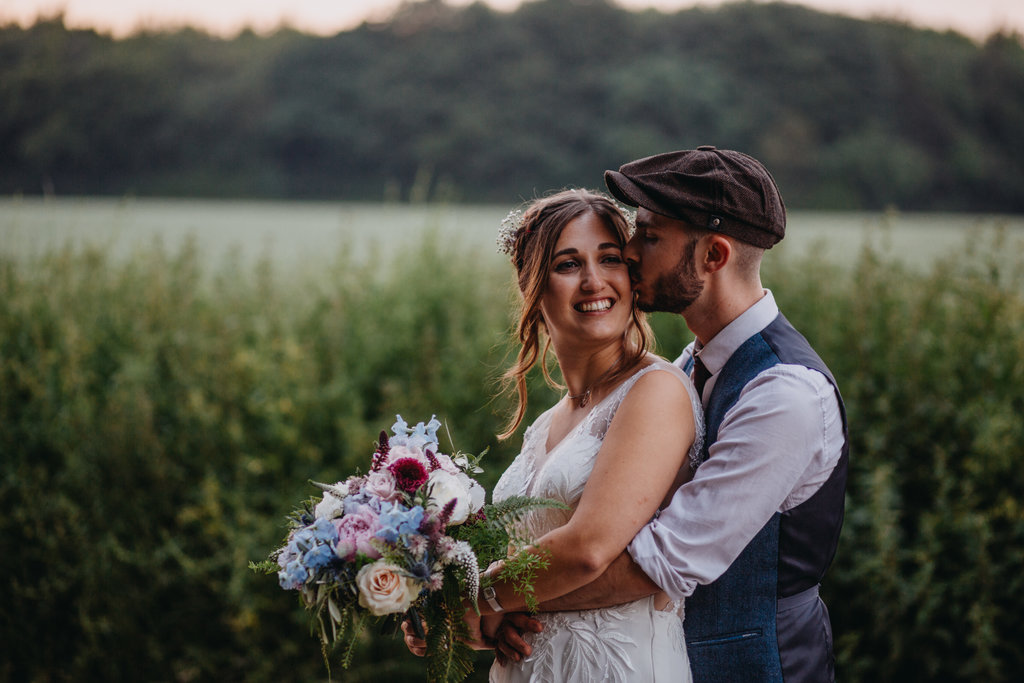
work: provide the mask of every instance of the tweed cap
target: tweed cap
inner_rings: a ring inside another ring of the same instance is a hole
[[[654,213],[727,235],[762,248],[769,248],[784,238],[786,218],[785,206],[773,177],[759,161],[741,152],[718,149],[712,146],[701,146],[696,149],[663,153],[627,163],[617,171],[607,170],[603,176],[608,189],[619,200],[631,206],[642,207]]]

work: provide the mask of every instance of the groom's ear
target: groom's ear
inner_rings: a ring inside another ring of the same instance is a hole
[[[705,245],[698,244],[698,251],[697,251],[699,266],[708,274],[719,271],[727,265],[733,254],[733,248],[729,239],[719,234],[711,234],[704,238]]]

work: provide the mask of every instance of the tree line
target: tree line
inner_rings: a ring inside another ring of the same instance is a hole
[[[601,171],[647,154],[708,144],[748,151],[772,168],[790,208],[1023,212],[1024,199],[1024,42],[1019,34],[999,31],[981,43],[954,32],[935,32],[892,21],[864,21],[793,5],[744,2],[672,12],[626,10],[606,0],[535,0],[507,13],[479,4],[455,8],[439,0],[403,4],[388,20],[321,37],[284,28],[265,36],[247,31],[227,40],[192,29],[140,33],[122,38],[66,27],[61,16],[0,30],[0,194],[70,194],[515,202],[561,186],[601,186]]]

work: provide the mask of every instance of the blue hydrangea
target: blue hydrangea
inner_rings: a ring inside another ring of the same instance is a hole
[[[430,446],[434,451],[438,450],[438,440],[436,434],[441,425],[434,415],[427,424],[420,422],[413,428],[409,428],[400,415],[396,415],[397,420],[392,427],[394,436],[389,438],[389,445],[394,446],[400,445],[425,450]]]
[[[408,510],[403,505],[386,502],[382,504],[379,519],[382,528],[376,532],[376,536],[390,543],[395,543],[402,537],[407,537],[418,532],[421,523],[425,512],[422,507],[418,505]]]
[[[335,544],[339,538],[337,529],[333,523],[323,518],[318,518],[309,528],[315,540],[321,543]]]
[[[309,526],[298,531],[294,534],[289,542],[290,549],[298,554],[302,554],[313,548],[316,544],[316,540],[313,532]]]
[[[307,569],[297,558],[286,565],[278,574],[280,587],[286,590],[297,590],[301,588],[310,575]]]
[[[369,494],[364,491],[360,491],[359,493],[346,497],[344,501],[344,514],[349,515],[358,513],[362,507],[368,506],[375,511],[379,511],[380,503],[379,499]]]
[[[316,570],[324,567],[336,556],[331,546],[325,544],[323,545],[318,545],[306,553],[302,560],[302,564],[310,570]]]

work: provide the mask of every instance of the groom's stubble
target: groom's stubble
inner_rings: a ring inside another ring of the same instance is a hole
[[[694,259],[695,249],[699,238],[694,238],[687,243],[678,262],[669,272],[661,274],[647,286],[649,300],[641,296],[637,301],[637,307],[644,312],[657,312],[682,313],[698,299],[704,288],[704,282],[697,274]],[[635,282],[643,282],[642,277],[635,267],[631,267],[631,273]]]

